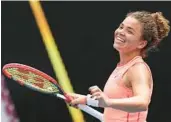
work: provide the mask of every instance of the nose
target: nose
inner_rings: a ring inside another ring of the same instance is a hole
[[[124,36],[125,34],[124,29],[119,29],[118,31],[118,35]]]

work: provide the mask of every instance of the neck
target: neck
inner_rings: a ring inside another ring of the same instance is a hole
[[[120,60],[119,64],[122,65],[123,65],[127,63],[132,59],[137,56],[141,56],[139,52],[132,52],[127,54],[125,53],[119,53],[120,57]]]

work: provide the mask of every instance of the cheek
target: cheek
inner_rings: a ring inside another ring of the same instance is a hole
[[[138,41],[136,37],[131,35],[126,35],[126,46],[125,44],[126,48],[131,49],[135,49],[138,45]]]
[[[135,36],[131,35],[127,34],[129,35],[126,35],[127,43],[128,43],[133,46],[134,45],[138,44],[137,43],[137,38]]]
[[[132,50],[138,49],[137,48],[138,45],[135,39],[134,42],[132,39],[128,45],[127,44],[127,49],[131,51]]]
[[[117,35],[118,31],[118,30],[117,28],[114,32],[113,36],[115,37]]]

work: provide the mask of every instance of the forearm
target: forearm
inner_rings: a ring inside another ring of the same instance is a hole
[[[148,109],[148,102],[145,101],[148,101],[138,96],[133,97],[120,99],[109,99],[108,103],[108,107],[113,107],[111,108],[122,110],[128,112],[137,112],[144,111]]]

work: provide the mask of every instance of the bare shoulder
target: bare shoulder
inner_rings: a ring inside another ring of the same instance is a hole
[[[132,83],[130,84],[148,84],[150,87],[152,83],[152,78],[150,69],[146,63],[144,62],[142,63],[137,63],[133,65],[133,66],[128,69],[127,76],[128,80]]]

